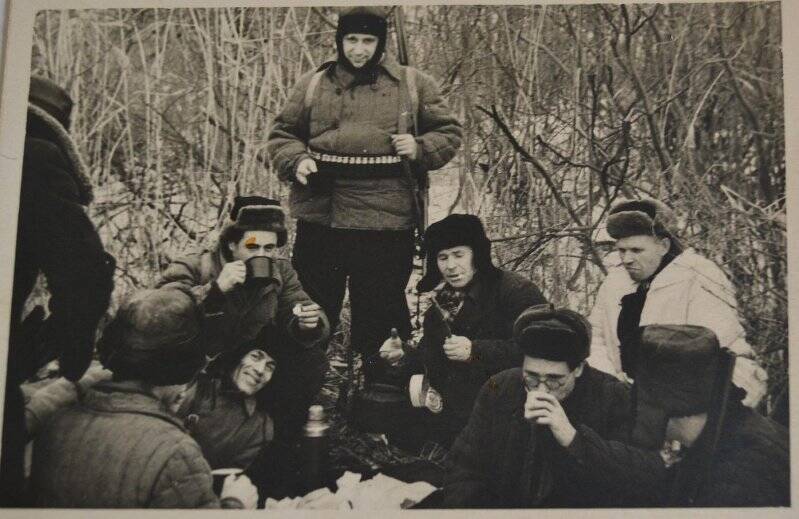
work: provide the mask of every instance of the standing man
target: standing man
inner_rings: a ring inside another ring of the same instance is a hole
[[[397,328],[401,337],[409,338],[411,325],[404,291],[411,273],[414,250],[414,227],[413,184],[403,173],[402,160],[408,160],[413,171],[421,177],[427,171],[440,168],[452,159],[461,143],[461,126],[450,112],[434,80],[422,72],[398,65],[386,52],[387,24],[384,7],[349,7],[341,11],[336,34],[337,58],[320,66],[321,75],[312,71],[300,79],[283,110],[275,120],[268,144],[279,178],[291,182],[290,205],[292,216],[298,219],[292,262],[309,294],[322,305],[336,329],[346,287],[350,294],[352,348],[361,353],[375,353],[391,328]],[[416,123],[418,134],[409,133]]]
[[[268,349],[280,357],[281,371],[272,383],[276,391],[285,397],[277,399],[276,420],[280,425],[275,434],[288,440],[298,436],[308,409],[322,386],[328,365],[325,354],[319,346],[329,337],[329,324],[324,313],[305,292],[288,260],[278,256],[278,249],[286,243],[287,235],[284,212],[277,201],[258,196],[236,197],[231,213],[230,223],[222,230],[216,249],[186,256],[173,262],[163,273],[159,286],[178,286],[190,291],[201,305],[206,317],[206,330],[209,355],[248,349]],[[258,280],[249,275],[245,262],[253,258],[268,258],[272,266],[271,280]]]
[[[634,379],[638,348],[639,326],[655,324],[687,324],[707,327],[716,334],[722,347],[728,348],[738,355],[733,382],[746,391],[745,405],[756,406],[765,394],[767,375],[754,359],[753,350],[746,340],[745,333],[738,319],[734,289],[722,271],[713,262],[689,249],[684,249],[675,233],[676,223],[673,211],[661,202],[653,199],[620,202],[610,209],[607,225],[609,235],[616,240],[615,246],[618,256],[613,256],[607,277],[600,287],[590,319],[594,329],[589,365],[624,379]]]
[[[106,253],[98,235],[84,208],[92,199],[92,188],[76,146],[68,133],[73,103],[66,91],[48,79],[33,76],[31,80],[23,161],[13,286],[0,463],[0,506],[18,506],[23,504],[24,488],[23,460],[26,437],[23,397],[19,385],[50,360],[58,358],[61,375],[72,381],[78,381],[91,363],[96,326],[107,308],[113,287],[114,259]],[[35,308],[22,320],[25,305],[40,273],[46,278],[49,295],[49,315],[45,321],[42,306]]]

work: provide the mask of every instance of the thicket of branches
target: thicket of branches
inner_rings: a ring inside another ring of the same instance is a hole
[[[733,280],[748,336],[771,373],[772,396],[786,387],[787,327],[784,124],[779,3],[538,6],[405,6],[411,61],[436,76],[465,127],[465,143],[457,159],[444,171],[433,174],[438,217],[456,209],[481,215],[495,241],[497,259],[506,267],[528,273],[554,301],[587,312],[604,271],[602,260],[609,249],[602,227],[608,206],[619,197],[655,196],[669,202],[679,215],[683,241],[718,262]],[[88,162],[98,197],[90,210],[108,248],[120,262],[117,295],[151,283],[168,258],[187,250],[211,244],[235,194],[256,192],[279,197],[286,192],[271,169],[265,147],[269,127],[298,77],[333,55],[335,14],[332,8],[227,8],[221,9],[42,11],[37,18],[33,47],[33,70],[66,86],[77,101],[73,132]]]

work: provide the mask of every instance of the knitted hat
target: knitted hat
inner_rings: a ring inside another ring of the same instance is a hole
[[[642,328],[634,390],[636,394],[636,417],[633,433],[634,442],[644,447],[658,448],[662,445],[667,421],[671,417],[689,416],[712,411],[719,395],[730,383],[734,357],[728,350],[722,350],[715,334],[705,327],[685,325],[651,325]]]
[[[570,369],[574,369],[589,356],[591,337],[591,327],[588,321],[581,315],[568,309],[556,309],[550,304],[543,304],[530,307],[521,313],[514,323],[513,330],[513,339],[524,355],[547,360],[567,363]]]
[[[44,139],[53,143],[58,146],[65,156],[71,167],[67,169],[67,173],[75,183],[78,191],[78,202],[84,205],[90,203],[93,197],[92,186],[87,174],[86,169],[76,146],[68,132],[73,102],[65,90],[47,78],[32,76],[30,82],[30,86],[28,102],[26,138]]]
[[[378,43],[374,54],[363,68],[370,69],[380,62],[386,46],[387,32],[387,12],[385,8],[377,6],[357,6],[343,8],[339,14],[336,36],[336,41],[338,57],[338,63],[349,64],[343,53],[343,39],[348,34],[369,34],[378,38]]]
[[[135,294],[122,305],[113,319],[106,327],[98,344],[100,359],[104,366],[113,372],[115,380],[140,380],[160,386],[189,383],[205,365],[206,359],[203,338],[202,313],[190,294],[174,288],[162,288],[154,290],[144,290]]]
[[[663,203],[657,200],[648,198],[640,200],[627,200],[617,203],[610,209],[607,224],[607,231],[612,238],[619,239],[631,236],[644,235],[660,237],[676,238],[676,219],[672,210]]]
[[[279,201],[261,196],[239,196],[234,199],[234,203],[230,213],[231,222],[228,226],[243,230],[250,230],[271,231],[276,233],[278,237],[277,247],[285,245],[287,238],[287,232],[285,224],[286,215]]]
[[[417,283],[417,291],[426,292],[435,288],[443,279],[437,263],[437,255],[442,250],[460,246],[468,246],[472,248],[475,267],[479,275],[483,278],[497,278],[501,272],[491,261],[491,241],[487,238],[483,225],[477,216],[465,214],[452,214],[429,226],[424,235],[424,249],[426,257],[427,268],[425,276]]]

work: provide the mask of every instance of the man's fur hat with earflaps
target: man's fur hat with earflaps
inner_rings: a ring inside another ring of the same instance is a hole
[[[285,223],[286,215],[279,201],[261,196],[238,196],[234,200],[230,213],[230,220],[222,234],[223,237],[234,229],[246,231],[250,230],[271,231],[276,233],[278,238],[277,246],[282,247],[287,241],[287,231]]]
[[[483,279],[493,280],[499,277],[501,272],[493,263],[491,259],[491,243],[486,234],[482,223],[477,216],[466,214],[452,214],[429,226],[424,236],[424,250],[426,258],[426,275],[417,283],[417,291],[426,292],[434,289],[443,279],[437,264],[437,255],[442,250],[462,246],[468,246],[472,248],[474,265],[478,275]]]
[[[631,236],[644,235],[661,237],[676,238],[676,218],[672,210],[663,202],[649,198],[638,200],[623,200],[613,205],[609,212],[607,224],[607,232],[613,239],[619,239]]]

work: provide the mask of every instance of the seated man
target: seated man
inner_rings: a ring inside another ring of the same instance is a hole
[[[472,215],[454,214],[429,226],[424,237],[427,266],[426,276],[416,285],[420,292],[434,291],[435,304],[425,313],[424,332],[417,351],[412,351],[402,363],[402,384],[412,374],[428,373],[422,387],[430,386],[429,409],[420,410],[420,434],[428,439],[448,446],[466,423],[480,388],[490,376],[521,363],[521,352],[512,340],[513,322],[526,307],[546,302],[538,287],[518,273],[499,269],[492,263],[490,242],[478,217]],[[398,363],[405,353],[398,339],[388,338],[379,352],[384,362]],[[367,368],[380,364],[373,361]],[[424,394],[418,401],[425,401]]]
[[[186,432],[175,414],[185,395],[186,388],[205,364],[201,313],[189,295],[173,288],[140,292],[124,303],[104,331],[98,349],[103,365],[113,372],[113,379],[86,390],[78,403],[60,411],[44,424],[34,442],[31,480],[37,505],[44,507],[116,508],[220,508],[220,501],[213,492],[211,471],[197,444]],[[258,493],[246,477],[229,476],[221,492],[221,506],[227,508],[254,508]]]
[[[443,508],[467,508],[640,506],[648,504],[648,495],[655,495],[666,474],[665,464],[656,450],[645,451],[626,445],[630,423],[630,395],[627,386],[613,377],[586,365],[591,333],[590,326],[581,315],[565,309],[555,310],[548,304],[527,309],[514,324],[514,339],[525,355],[520,366],[491,377],[482,388],[467,426],[458,437],[449,454],[449,467],[443,490]]]
[[[262,449],[274,439],[274,422],[264,406],[263,390],[271,380],[276,370],[276,360],[264,350],[244,348],[244,352],[238,351],[220,354],[207,369],[207,373],[201,374],[179,413],[185,417],[190,432],[201,448],[205,457],[212,469],[225,468],[247,469]]]
[[[277,249],[286,243],[285,215],[278,202],[262,197],[237,197],[231,212],[231,221],[222,231],[216,249],[188,256],[174,261],[163,274],[158,286],[177,286],[191,291],[205,312],[210,356],[226,351],[237,351],[245,345],[255,347],[267,341],[273,341],[286,351],[285,363],[273,382],[275,391],[288,397],[281,399],[284,405],[274,411],[281,416],[276,434],[283,438],[297,439],[309,408],[322,386],[329,363],[322,349],[330,332],[328,321],[322,310],[306,295],[289,260],[277,256]],[[257,280],[247,274],[246,261],[255,257],[270,258],[274,268],[270,280]]]
[[[618,255],[611,256],[609,272],[599,289],[590,318],[594,332],[589,365],[627,380],[635,378],[638,327],[652,324],[686,324],[703,326],[713,330],[722,345],[738,355],[733,382],[747,391],[746,405],[755,407],[765,394],[766,372],[754,361],[752,348],[747,342],[736,311],[736,302],[733,287],[717,265],[689,249],[684,250],[675,233],[676,219],[670,208],[655,199],[619,202],[609,211],[607,233],[616,240],[615,245]]]
[[[296,490],[299,474],[299,453],[288,447],[284,440],[275,438],[274,410],[285,396],[275,393],[272,379],[283,367],[283,359],[268,342],[263,350],[245,347],[237,351],[226,352],[217,357],[200,377],[179,413],[185,420],[192,437],[197,441],[212,469],[229,468],[242,468],[257,486],[262,500],[268,497],[284,497]]]
[[[638,367],[635,385],[637,409],[633,440],[641,446],[655,448],[664,445],[672,463],[669,482],[663,486],[665,506],[733,507],[738,506],[790,506],[790,468],[787,429],[741,404],[744,392],[730,383],[731,374],[738,359],[728,350],[720,348],[717,337],[710,329],[696,326],[652,325],[644,328],[641,336]]]

